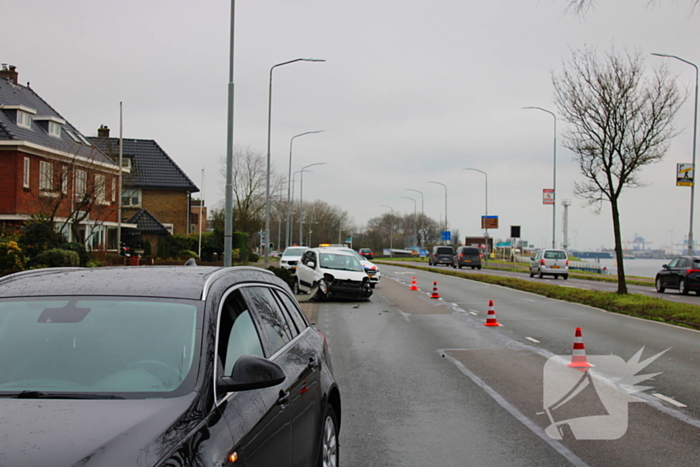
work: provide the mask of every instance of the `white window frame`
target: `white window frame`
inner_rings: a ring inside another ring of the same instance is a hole
[[[142,200],[142,193],[140,189],[134,188],[126,188],[122,190],[122,207],[136,207],[141,206]],[[137,202],[135,204],[132,202],[135,197]]]
[[[48,123],[48,134],[53,137],[60,138],[61,138],[61,125],[56,122],[49,120]]]
[[[174,224],[170,223],[163,223],[163,225],[168,231],[172,236],[174,229]]]
[[[40,161],[39,184],[39,189],[43,191],[53,191],[53,163],[46,161]]]
[[[113,204],[116,200],[116,193],[117,189],[116,186],[117,182],[116,178],[112,177],[111,197],[111,201]]]
[[[30,175],[31,163],[31,159],[28,157],[24,157],[23,166],[24,164],[23,183],[23,188],[30,188],[30,183],[31,179]]]
[[[68,193],[68,184],[69,176],[68,178],[69,167],[64,165],[63,167],[62,165],[61,180],[61,193],[65,195]]]
[[[16,121],[17,125],[23,128],[31,129],[32,117],[30,113],[18,109],[16,112]]]
[[[102,205],[106,204],[106,185],[105,176],[101,174],[95,174],[95,198],[98,204],[102,204]]]
[[[82,198],[86,195],[87,191],[87,171],[78,169],[76,172],[75,189],[75,194],[76,198]]]

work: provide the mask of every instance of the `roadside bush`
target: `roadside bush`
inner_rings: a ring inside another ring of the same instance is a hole
[[[182,250],[178,252],[178,258],[183,258],[187,257],[191,258],[200,259],[197,253],[193,251],[189,250]]]
[[[73,251],[77,253],[79,257],[79,266],[83,267],[87,266],[90,259],[89,254],[84,245],[79,243],[73,242],[69,242],[59,245],[58,248],[59,250]]]
[[[258,262],[260,258],[256,253],[254,253],[250,252],[249,254],[248,252],[248,261],[254,263]]]
[[[16,272],[24,270],[26,260],[21,249],[16,241],[12,240],[8,241],[0,241],[0,272]]]
[[[39,254],[29,262],[32,267],[76,267],[80,266],[80,257],[75,251],[56,249],[50,249]]]
[[[52,220],[44,216],[37,216],[24,225],[22,235],[18,241],[19,246],[28,258],[33,258],[42,252],[52,248],[56,248],[67,241],[64,235],[55,231]]]
[[[294,285],[295,280],[295,276],[292,275],[290,271],[284,268],[279,267],[269,266],[268,270],[272,271],[275,275],[286,282],[292,290]]]

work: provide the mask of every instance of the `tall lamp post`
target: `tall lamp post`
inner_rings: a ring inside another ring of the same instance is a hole
[[[467,170],[476,171],[483,174],[485,177],[485,217],[488,217],[488,178],[487,173],[479,169],[473,168],[464,168],[464,170]],[[488,228],[485,228],[485,237],[488,237]]]
[[[418,190],[414,189],[406,189],[409,191],[418,192],[421,196],[421,213],[422,215],[420,223],[419,223],[422,228],[422,224],[424,215],[424,196],[422,192]],[[419,246],[423,246],[422,236],[418,235],[422,238],[420,238],[421,241]]]
[[[291,183],[292,194],[292,198],[290,204],[293,205],[294,188],[294,183],[296,178],[296,174],[299,174],[305,171],[306,172],[314,172],[310,170],[301,170],[293,173]],[[293,211],[289,221],[291,226],[293,227]],[[300,244],[303,244],[303,239],[299,239]],[[290,231],[290,236],[292,236],[291,233]],[[292,212],[293,210],[293,206],[292,207]]]
[[[677,56],[673,55],[654,53],[651,55],[662,57],[673,58],[692,66],[695,68],[696,75],[695,84],[694,109],[693,145],[692,152],[693,182],[691,186],[690,205],[690,223],[688,241],[687,254],[692,256],[694,251],[693,234],[693,223],[694,201],[694,192],[696,172],[695,166],[696,156],[696,148],[698,109],[698,67],[693,63]]]
[[[321,162],[319,163],[314,163],[303,167],[300,172],[300,193],[299,204],[300,208],[299,219],[299,234],[300,240],[303,244],[303,217],[302,213],[303,205],[303,173],[306,168],[319,165],[324,165],[326,162]]]
[[[286,236],[285,243],[286,241],[286,246],[290,246],[291,234],[292,229],[291,225],[292,211],[291,199],[292,195],[291,188],[291,183],[288,183],[287,210],[287,215]],[[310,131],[299,134],[293,136],[290,141],[289,162],[288,180],[291,181],[292,173],[292,152],[294,139],[298,137],[304,136],[310,134],[314,134],[323,132],[325,130],[317,130],[315,131]]]
[[[416,230],[416,235],[418,236],[417,228],[417,224],[416,220],[417,216],[417,204],[416,200],[410,197],[402,197],[402,199],[407,199],[413,201],[414,205],[414,227]],[[418,238],[415,239],[418,240]]]
[[[269,266],[269,247],[270,199],[270,187],[271,165],[270,158],[271,130],[272,91],[272,86],[273,70],[277,67],[301,61],[312,62],[324,62],[324,59],[300,58],[276,64],[271,67],[269,77],[268,112],[267,150],[266,186],[265,213],[265,219],[264,266],[267,270]]]
[[[394,214],[394,210],[391,206],[385,205],[380,205],[382,206],[391,209],[390,230],[390,257],[394,258],[393,257],[393,228]]]
[[[443,186],[445,191],[445,209],[444,226],[444,230],[446,231],[448,230],[447,211],[447,205],[448,207],[447,198],[447,186],[444,184],[439,182],[433,181],[429,181],[428,183],[438,184]]]
[[[552,217],[552,248],[556,248],[556,176],[556,162],[557,132],[556,128],[557,120],[556,115],[552,112],[546,109],[539,107],[531,106],[523,107],[523,109],[534,109],[539,110],[545,112],[549,114],[553,117],[554,121],[554,133],[553,156],[553,185],[552,187],[553,191],[552,210],[553,208]]]
[[[226,166],[225,205],[224,248],[224,267],[230,267],[232,264],[232,244],[233,222],[233,148],[234,94],[234,41],[235,19],[235,0],[231,0],[230,19],[229,69],[227,99],[227,143]],[[121,180],[121,161],[120,159],[120,182]],[[121,137],[120,139],[120,156],[121,154]],[[121,219],[121,208],[119,212]]]

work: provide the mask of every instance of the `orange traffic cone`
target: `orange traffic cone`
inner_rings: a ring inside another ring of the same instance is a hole
[[[433,299],[439,299],[440,297],[439,293],[438,292],[437,283],[438,282],[434,281],[433,289],[431,297]]]
[[[416,277],[413,277],[412,280],[411,285],[409,289],[411,291],[416,291],[420,289],[417,286]]]
[[[575,341],[573,345],[573,350],[572,359],[568,366],[573,368],[582,369],[582,371],[586,371],[586,369],[595,366],[588,362],[586,357],[585,346],[583,342],[581,328],[577,327],[575,331]]]
[[[489,307],[486,324],[485,322],[484,325],[487,326],[502,326],[501,324],[497,322],[496,315],[494,307],[494,303],[493,300],[489,300]]]

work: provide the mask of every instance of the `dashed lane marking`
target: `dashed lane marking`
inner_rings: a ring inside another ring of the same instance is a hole
[[[652,393],[653,396],[665,401],[675,406],[680,408],[684,408],[688,406],[671,398],[663,395],[659,393]]]
[[[526,337],[524,338],[534,343],[540,343],[540,341],[530,337]]]

